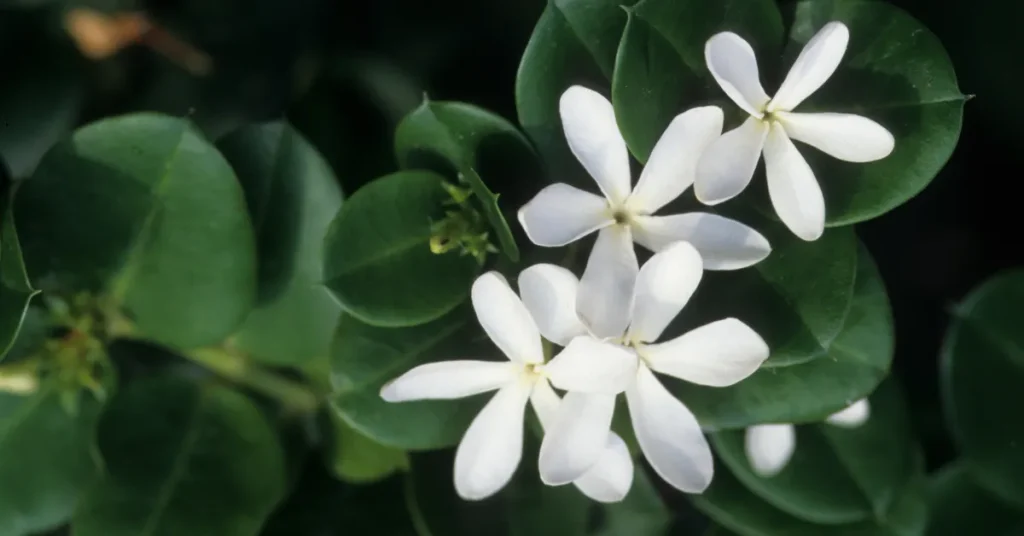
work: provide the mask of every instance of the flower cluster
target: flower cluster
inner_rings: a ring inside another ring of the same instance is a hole
[[[467,430],[456,452],[454,475],[457,493],[468,500],[492,496],[508,482],[521,460],[525,411],[531,405],[545,431],[538,461],[541,480],[548,485],[573,484],[596,501],[620,501],[632,485],[633,463],[624,440],[610,430],[618,394],[624,394],[638,445],[654,470],[666,481],[683,492],[700,493],[710,484],[713,473],[712,454],[697,419],[660,381],[655,372],[704,386],[728,387],[752,375],[769,356],[769,348],[757,333],[738,319],[728,317],[659,343],[662,334],[695,292],[705,270],[737,270],[756,264],[772,252],[765,237],[745,224],[708,212],[654,215],[693,185],[697,200],[711,206],[737,196],[747,185],[763,152],[771,200],[781,220],[796,236],[809,241],[821,236],[824,226],[824,201],[815,176],[790,139],[800,140],[840,159],[862,162],[884,157],[893,149],[893,138],[883,127],[863,117],[831,113],[796,113],[791,111],[829,78],[845,52],[849,32],[842,23],[829,23],[809,41],[773,99],[762,90],[752,47],[729,31],[712,36],[704,49],[709,69],[726,94],[751,116],[739,127],[723,134],[723,110],[713,106],[693,108],[677,116],[660,138],[633,188],[629,155],[610,102],[597,92],[578,86],[569,87],[560,98],[560,114],[569,148],[599,186],[601,196],[559,182],[543,189],[519,211],[519,220],[530,240],[541,246],[560,247],[595,232],[597,237],[580,280],[566,268],[547,264],[532,265],[518,274],[518,295],[501,275],[491,271],[476,279],[470,297],[480,325],[509,361],[445,361],[419,366],[385,385],[380,396],[389,401],[460,398],[490,391],[496,392]],[[751,460],[770,474],[783,466],[794,446],[792,425],[769,425],[749,429]],[[639,267],[634,241],[655,253]],[[548,360],[542,338],[562,348]]]

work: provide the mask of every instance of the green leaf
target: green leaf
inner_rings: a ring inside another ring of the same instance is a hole
[[[329,462],[335,476],[343,481],[355,484],[361,484],[375,482],[391,475],[396,472],[408,469],[409,463],[407,454],[402,450],[381,445],[348,426],[335,412],[329,412],[331,429],[333,433],[331,448],[328,452]]]
[[[219,342],[239,325],[253,305],[255,290],[255,259],[253,234],[241,189],[230,167],[218,151],[183,120],[154,114],[135,114],[98,121],[77,130],[71,139],[48,152],[32,177],[19,188],[14,204],[30,279],[44,291],[70,293],[86,290],[106,292],[115,303],[123,306],[142,334],[170,346],[191,347]]]
[[[433,102],[426,100],[401,121],[395,132],[395,148],[401,168],[407,169],[420,168],[432,169],[446,175],[457,175],[460,182],[467,184],[483,207],[484,212],[506,256],[514,262],[519,261],[519,251],[509,227],[498,205],[498,197],[484,183],[482,177],[495,184],[516,185],[526,179],[540,176],[539,168],[531,166],[536,157],[527,139],[510,123],[502,117],[472,105],[458,102]]]
[[[75,535],[89,536],[212,534],[227,536],[255,535],[284,494],[285,478],[284,455],[275,432],[258,408],[247,398],[231,390],[215,385],[198,385],[174,376],[137,381],[118,394],[100,420],[99,447],[106,465],[106,474],[85,497],[71,524]]]
[[[627,534],[631,536],[662,536],[667,534],[672,520],[672,514],[666,507],[646,472],[638,465],[635,470],[633,483],[628,494],[621,502],[602,505],[605,520],[594,536],[617,536]]]
[[[721,31],[730,31],[738,34],[751,43],[759,60],[762,73],[773,73],[771,61],[779,55],[783,39],[783,26],[780,14],[773,0],[723,0],[712,2],[700,0],[642,0],[629,13],[629,20],[619,46],[612,83],[612,99],[620,129],[632,152],[640,161],[645,162],[659,137],[674,117],[692,107],[712,103],[718,105],[731,115],[735,105],[725,97],[707,70],[704,55],[705,42],[713,35]]]
[[[853,113],[865,116],[885,126],[896,137],[893,154],[879,161],[865,164],[844,162],[802,146],[801,151],[819,179],[826,201],[828,225],[846,225],[874,218],[899,206],[923,190],[943,167],[955,148],[960,134],[965,97],[959,90],[952,63],[938,38],[921,23],[900,9],[885,2],[838,0],[796,2],[786,55],[793,58],[816,31],[828,21],[841,21],[849,27],[851,37],[843,62],[825,85],[796,110],[803,112],[820,111]]]
[[[60,393],[53,383],[41,387],[39,391],[27,396],[14,395],[0,391],[0,534],[11,536],[34,534],[63,524],[70,518],[82,493],[99,472],[93,452],[93,440],[100,404],[88,395],[82,395],[76,416],[67,413],[62,404]]]
[[[381,444],[409,450],[436,449],[456,444],[486,400],[487,395],[457,400],[435,400],[393,403],[382,400],[379,393],[383,384],[422,364],[433,361],[470,358],[483,360],[487,356],[504,359],[480,333],[470,308],[464,306],[443,317],[425,325],[403,328],[385,328],[370,326],[348,315],[343,315],[335,335],[332,360],[332,383],[336,392],[330,406],[352,428]]]
[[[572,85],[579,84],[597,90],[608,87],[614,64],[617,46],[627,18],[620,6],[632,4],[636,0],[550,0],[535,28],[522,58],[516,78],[515,95],[519,122],[542,156],[551,176],[558,182],[566,182],[587,189],[593,189],[593,181],[573,156],[563,134],[558,108],[561,94]]]
[[[441,219],[443,202],[451,198],[442,186],[443,177],[427,171],[403,171],[380,178],[363,187],[347,200],[331,224],[325,240],[324,274],[326,283],[347,312],[370,324],[391,327],[421,324],[439,318],[463,301],[480,267],[474,258],[452,251],[436,255],[430,248],[431,222]]]
[[[977,484],[971,476],[970,471],[963,463],[958,461],[942,469],[931,477],[929,488],[929,503],[931,516],[927,536],[960,536],[966,534],[984,534],[988,536],[1014,536],[1024,533],[1024,512],[1016,511],[1009,506],[1001,502]]]
[[[0,360],[1,362],[14,343],[23,323],[31,300],[39,292],[31,286],[25,267],[18,236],[13,218],[13,213],[7,205],[7,197],[4,192],[0,192]]]
[[[824,423],[797,427],[797,445],[792,458],[779,474],[767,478],[759,476],[751,467],[745,453],[745,432],[741,430],[722,432],[712,435],[712,442],[718,455],[745,487],[768,503],[794,517],[818,524],[841,524],[863,520],[886,510],[896,494],[903,489],[912,475],[914,449],[905,408],[894,385],[885,382],[870,398],[871,416],[865,424],[851,430]]]
[[[1024,458],[1020,454],[1020,445],[1024,445],[1024,421],[1006,416],[1009,408],[1020,408],[1024,403],[1024,334],[1020,328],[1021,313],[1024,309],[1024,272],[1017,270],[994,277],[972,292],[957,309],[955,318],[948,332],[943,346],[941,362],[942,386],[947,423],[967,467],[979,483],[1001,499],[1024,509],[1024,481],[1018,476],[1024,474]]]
[[[707,430],[735,429],[768,422],[789,422],[794,423],[817,422],[872,392],[888,373],[893,353],[893,331],[891,313],[884,285],[868,252],[862,246],[857,255],[857,271],[853,299],[842,330],[830,344],[827,356],[796,365],[764,368],[736,385],[725,388],[713,388],[669,380],[668,386],[695,414]]]
[[[412,455],[412,492],[408,499],[408,506],[413,516],[435,536],[491,534],[497,536],[586,536],[590,509],[595,503],[585,496],[573,485],[552,487],[544,485],[538,477],[535,468],[523,467],[531,460],[537,460],[540,441],[530,434],[526,435],[521,465],[507,486],[490,499],[479,502],[464,501],[455,492],[452,474],[455,454],[451,451]]]
[[[710,487],[702,494],[692,496],[694,504],[714,521],[740,536],[922,536],[928,517],[925,502],[924,478],[920,476],[910,479],[886,511],[873,520],[854,523],[831,525],[816,524],[793,517],[763,501],[744,487],[738,479],[728,470],[718,470]],[[917,461],[917,472],[921,472],[922,462],[919,455]]]
[[[323,237],[342,200],[341,192],[332,171],[317,151],[291,126],[281,121],[245,127],[220,140],[218,146],[235,170],[245,192],[250,215],[256,230],[260,302],[231,339],[233,344],[257,361],[278,365],[297,365],[319,358],[326,358],[341,309],[323,283]]]

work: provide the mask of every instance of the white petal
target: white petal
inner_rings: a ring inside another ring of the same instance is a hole
[[[609,433],[605,450],[595,465],[582,476],[572,483],[587,496],[596,501],[606,503],[618,502],[624,499],[632,485],[634,470],[633,462],[625,442],[617,434]]]
[[[633,289],[639,268],[629,227],[618,225],[600,230],[580,282],[576,305],[578,315],[583,322],[596,336],[604,338],[622,337],[629,323],[629,315],[632,308]]]
[[[772,124],[764,149],[764,154],[770,199],[780,219],[795,235],[806,241],[812,241],[818,239],[824,231],[825,208],[823,194],[813,172],[786,133],[782,125],[776,122]]]
[[[754,51],[746,41],[733,32],[722,32],[711,37],[707,42],[705,48],[705,57],[708,68],[725,93],[739,106],[753,116],[759,118],[763,117],[763,110],[769,99],[760,82],[758,67]]]
[[[540,422],[542,429],[547,430],[553,426],[561,400],[550,385],[547,380],[542,378],[535,382],[533,389],[530,396],[530,401]]]
[[[462,398],[497,389],[515,380],[520,372],[522,366],[507,362],[459,360],[430,363],[418,366],[384,385],[379,395],[386,401],[391,402],[431,399],[449,399]]]
[[[543,368],[544,372],[554,386],[562,390],[595,393],[616,394],[624,391],[635,375],[637,364],[637,356],[632,350],[620,345],[595,339],[587,334],[575,338]]]
[[[769,348],[762,338],[744,323],[734,318],[727,318],[700,327],[667,342],[638,348],[645,361],[653,370],[697,384],[718,387],[733,385],[754,373],[769,355]]]
[[[573,273],[562,267],[550,264],[536,264],[522,271],[518,279],[518,284],[523,303],[530,312],[544,338],[564,347],[573,337],[587,333],[586,329],[576,314],[576,304],[579,282]]]
[[[828,417],[826,420],[829,424],[846,428],[855,428],[864,424],[870,416],[870,405],[866,398],[857,401],[848,407]]]
[[[627,203],[630,209],[641,214],[650,214],[674,200],[693,184],[698,160],[709,144],[716,140],[722,133],[723,114],[721,109],[715,106],[705,106],[691,109],[677,116],[671,123],[656,144],[635,188]]]
[[[479,276],[473,284],[471,292],[471,300],[479,322],[490,338],[510,360],[522,363],[543,363],[542,344],[539,331],[525,306],[500,274],[492,271]]]
[[[606,199],[566,184],[556,183],[546,187],[518,211],[518,218],[525,232],[531,241],[539,246],[556,247],[569,243],[614,222]]]
[[[734,270],[744,268],[760,262],[770,254],[771,248],[767,239],[754,229],[735,220],[708,213],[689,213],[667,216],[639,216],[634,218],[632,229],[635,241],[653,251],[658,252],[676,241],[686,241],[693,245],[702,256],[704,270]]]
[[[612,104],[601,94],[581,86],[572,86],[563,93],[560,99],[559,108],[564,130],[569,147],[578,160],[595,180],[606,197],[615,205],[621,204],[629,195],[631,186],[631,176],[628,151],[617,125]]]
[[[786,465],[792,456],[796,445],[795,428],[789,424],[766,424],[752,426],[746,429],[745,436],[745,449],[747,457],[754,471],[762,477],[769,477],[778,474]]]
[[[779,112],[774,115],[783,125],[791,138],[808,144],[840,160],[862,163],[881,159],[889,155],[894,148],[894,137],[889,131],[879,124],[867,118],[858,115],[838,113],[803,113]]]
[[[562,400],[552,426],[546,432],[540,449],[539,464],[541,479],[545,484],[552,485],[566,484],[580,478],[598,462],[605,450],[615,405],[615,395],[593,394],[569,392]]]
[[[634,342],[648,342],[656,340],[672,320],[678,315],[698,286],[703,273],[702,259],[697,250],[688,242],[676,242],[650,258],[640,270],[636,281],[631,324],[629,328],[628,340]]]
[[[849,39],[849,32],[846,26],[839,22],[829,22],[810,39],[801,51],[775,96],[768,106],[768,111],[791,111],[824,84],[837,68],[846,50]]]
[[[733,198],[744,190],[751,181],[763,148],[768,129],[767,125],[761,120],[751,117],[740,126],[726,133],[709,145],[699,160],[696,172],[695,187],[695,196],[701,202],[707,205],[715,205]]]
[[[455,487],[459,496],[468,500],[480,500],[492,495],[506,485],[513,475],[521,458],[522,450],[525,406],[530,393],[530,385],[526,382],[516,382],[499,390],[472,422],[457,448],[454,466]]]
[[[706,489],[713,477],[713,461],[710,448],[695,417],[684,405],[669,393],[648,368],[641,366],[638,371],[636,383],[627,391],[627,399],[633,427],[639,444],[646,458],[657,473],[671,485],[687,493],[700,493]]]

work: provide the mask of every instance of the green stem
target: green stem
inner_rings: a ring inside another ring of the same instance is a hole
[[[195,349],[182,353],[186,358],[207,368],[230,380],[240,383],[280,402],[289,408],[302,412],[312,412],[318,408],[319,402],[317,395],[303,384],[285,378],[249,362],[243,357],[221,348],[212,347]]]

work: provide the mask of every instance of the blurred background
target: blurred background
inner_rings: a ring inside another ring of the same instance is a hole
[[[513,86],[520,57],[545,0],[370,0],[0,0],[0,152],[16,178],[28,175],[47,148],[78,125],[103,117],[142,109],[190,117],[213,139],[244,123],[286,116],[328,159],[347,194],[374,178],[396,169],[390,141],[395,123],[424,97],[471,102],[515,121]],[[895,372],[908,395],[930,469],[937,468],[955,455],[942,423],[936,360],[952,307],[974,286],[1002,270],[1024,264],[1018,196],[1014,194],[1024,142],[1024,110],[1021,99],[1019,22],[1024,16],[1024,4],[1014,1],[890,0],[929,26],[945,45],[955,64],[962,92],[976,96],[966,106],[961,143],[943,171],[923,193],[893,212],[856,228],[880,267],[892,302],[897,338]],[[322,491],[332,486],[323,475],[309,475],[308,497],[292,499],[333,503],[347,499]],[[358,504],[378,509],[380,501],[364,494]],[[284,519],[277,534],[288,534],[289,520]]]

